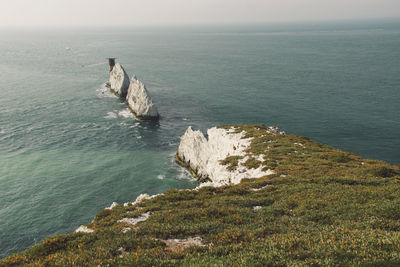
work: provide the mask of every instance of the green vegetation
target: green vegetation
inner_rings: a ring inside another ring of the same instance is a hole
[[[225,165],[226,167],[229,171],[233,171],[237,169],[239,161],[239,160],[243,158],[242,156],[229,156],[225,159],[220,161],[220,163],[221,165]]]
[[[273,167],[276,174],[256,179],[246,179],[237,185],[217,188],[205,187],[198,190],[170,190],[158,197],[144,201],[135,206],[118,206],[111,210],[102,210],[88,226],[96,231],[92,234],[76,233],[57,235],[21,253],[12,255],[0,262],[0,266],[18,265],[45,266],[85,265],[116,266],[181,266],[258,266],[273,265],[306,266],[312,265],[331,266],[400,266],[400,167],[375,160],[363,159],[357,155],[341,151],[325,145],[316,143],[305,137],[269,134],[266,127],[261,125],[236,126],[238,132],[244,130],[247,137],[254,137],[248,152],[249,158],[264,158],[263,162],[250,161],[248,165],[261,164],[266,168]],[[170,251],[162,240],[194,237],[200,236],[206,246],[195,246],[181,250]],[[121,231],[130,225],[116,222],[123,218],[134,218],[146,212],[151,212],[151,217],[125,233]],[[230,158],[222,163],[232,167],[238,159]]]

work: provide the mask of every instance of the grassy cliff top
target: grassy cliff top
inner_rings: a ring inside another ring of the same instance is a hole
[[[23,252],[12,255],[0,261],[0,266],[17,265],[45,266],[50,265],[150,266],[154,265],[215,266],[230,265],[255,266],[276,265],[346,265],[400,265],[400,166],[392,165],[376,160],[364,159],[357,155],[314,142],[308,138],[291,135],[269,134],[264,125],[242,125],[234,127],[239,131],[246,131],[246,137],[254,137],[247,153],[251,156],[245,164],[250,168],[256,168],[261,165],[274,170],[275,174],[261,178],[244,180],[238,185],[215,188],[205,187],[198,190],[170,190],[162,195],[142,202],[134,206],[118,206],[110,210],[102,210],[88,226],[94,233],[72,233],[53,236]],[[117,220],[125,218],[137,218],[149,212],[151,217],[133,226]],[[201,240],[197,246],[184,247],[176,244],[190,238]],[[234,169],[238,158],[228,158],[220,163]],[[263,161],[254,160],[263,154]]]

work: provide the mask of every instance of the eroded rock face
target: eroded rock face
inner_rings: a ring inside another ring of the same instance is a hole
[[[139,81],[134,75],[131,79],[128,91],[128,94],[126,99],[129,106],[132,111],[138,118],[145,119],[158,119],[159,115],[158,111],[156,107],[153,103],[151,98],[143,82]]]
[[[122,98],[125,98],[127,94],[129,86],[129,78],[127,74],[120,64],[118,63],[117,62],[110,73],[109,85],[111,90],[115,93]]]
[[[252,155],[247,155],[246,151],[250,146],[252,138],[243,139],[244,133],[233,133],[233,129],[222,129],[214,127],[207,131],[208,137],[208,141],[204,136],[202,132],[198,131],[194,131],[189,126],[182,138],[178,149],[177,156],[178,161],[189,168],[200,180],[209,180],[199,186],[219,186],[239,183],[244,178],[258,178],[263,176],[272,174],[273,170],[262,170],[262,166],[256,169],[252,168],[248,169],[244,165],[245,160]],[[229,156],[237,156],[244,159],[238,161],[237,169],[229,170],[226,165],[222,165],[221,161],[226,159]]]

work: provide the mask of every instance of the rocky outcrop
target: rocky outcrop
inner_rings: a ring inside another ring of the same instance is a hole
[[[123,218],[117,221],[117,222],[130,224],[131,225],[136,225],[137,223],[145,221],[150,217],[151,213],[149,212],[148,212],[140,215],[139,217],[135,218]]]
[[[156,107],[153,103],[151,98],[143,82],[139,81],[134,75],[131,79],[126,100],[130,109],[138,118],[143,119],[158,119],[159,115],[158,111]]]
[[[108,85],[113,92],[122,98],[125,98],[127,94],[129,86],[129,78],[123,67],[118,63],[117,62],[110,73],[110,76]]]
[[[187,248],[195,246],[204,247],[206,246],[201,238],[201,237],[196,236],[198,237],[191,237],[184,239],[177,239],[159,240],[166,244],[166,250],[168,251],[175,252],[179,252]]]
[[[186,167],[201,181],[206,181],[200,186],[220,186],[230,184],[238,184],[244,178],[258,178],[267,175],[273,174],[273,170],[266,170],[261,166],[257,168],[246,168],[244,163],[249,157],[247,150],[251,143],[251,138],[244,138],[244,132],[239,133],[235,133],[233,129],[211,128],[207,131],[208,137],[208,141],[201,131],[193,131],[190,126],[181,138],[181,140],[176,157],[178,162]],[[233,169],[229,169],[227,165],[224,165],[220,162],[231,156],[238,158],[238,166]]]
[[[76,229],[75,232],[80,233],[93,233],[94,231],[94,230],[87,227],[87,226],[82,225]]]

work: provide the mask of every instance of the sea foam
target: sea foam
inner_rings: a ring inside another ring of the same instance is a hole
[[[110,92],[109,88],[106,87],[106,83],[104,83],[99,87],[101,88],[96,89],[96,93],[97,97],[102,98],[111,97],[115,97],[115,95],[114,94]]]

